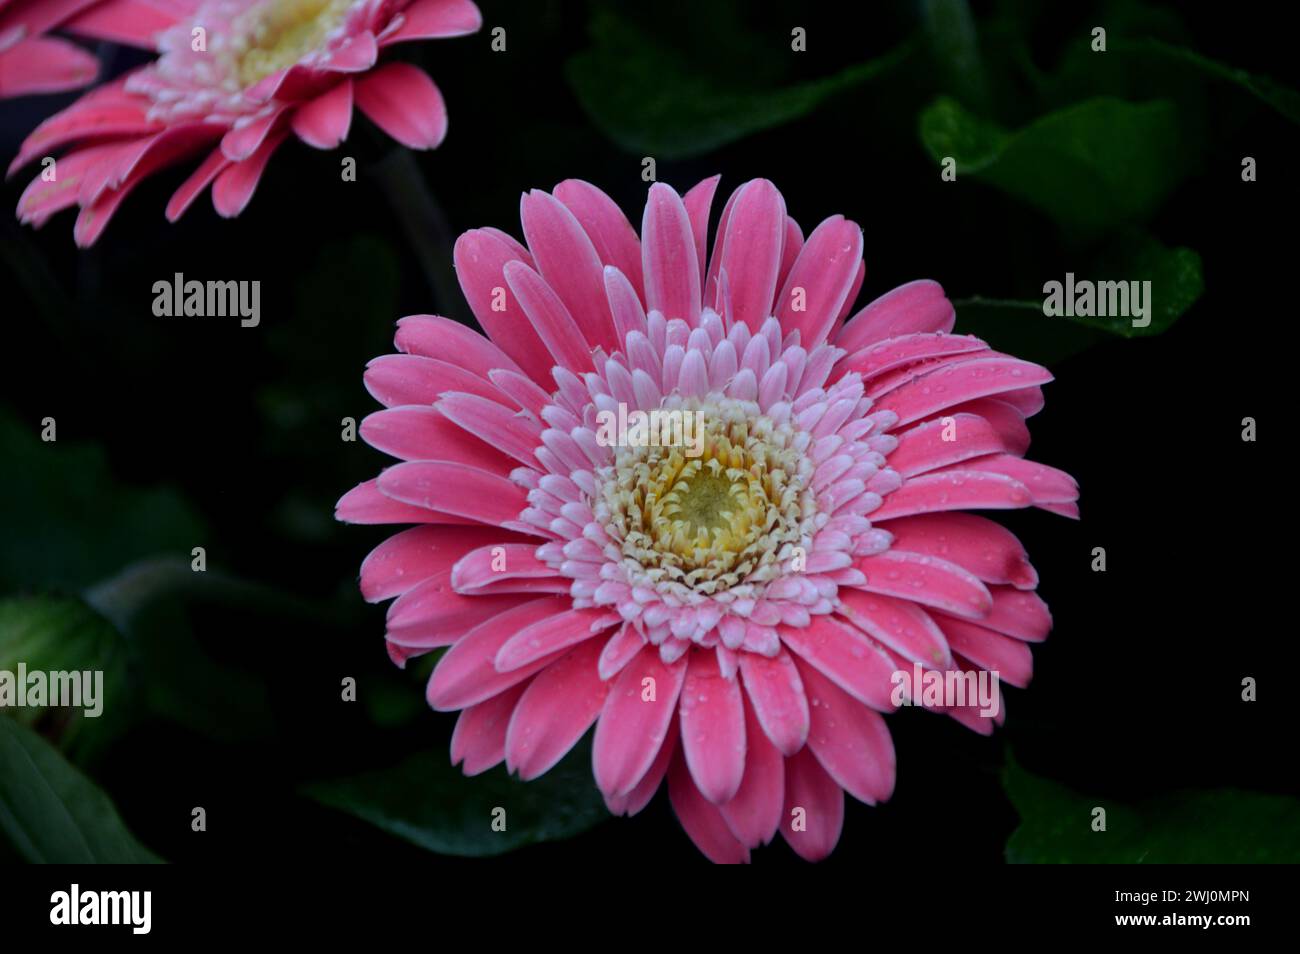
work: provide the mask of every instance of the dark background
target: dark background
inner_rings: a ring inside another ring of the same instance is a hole
[[[225,732],[221,706],[188,722],[145,711],[83,764],[142,842],[169,860],[435,857],[299,794],[303,782],[390,765],[419,748],[445,748],[455,717],[425,711],[419,677],[395,670],[383,651],[383,607],[365,607],[356,589],[356,567],[390,529],[335,524],[333,502],[386,461],[362,443],[340,442],[340,420],[377,409],[361,385],[364,362],[390,350],[395,319],[437,312],[469,321],[463,301],[436,294],[394,206],[409,213],[423,199],[399,179],[404,159],[357,114],[351,138],[337,153],[283,146],[243,216],[222,221],[203,197],[176,227],[165,223],[161,208],[188,170],[160,174],[133,194],[93,250],[74,249],[68,213],[38,232],[3,224],[4,335],[0,355],[4,416],[34,437],[46,415],[58,420],[58,442],[14,454],[4,467],[4,589],[17,593],[80,592],[142,557],[206,546],[209,569],[252,584],[253,599],[188,599],[158,626],[182,625],[213,671],[186,671],[238,713],[258,702],[248,727]],[[1292,355],[1296,125],[1231,84],[1206,80],[1190,92],[1198,134],[1186,171],[1142,225],[1164,243],[1194,248],[1203,260],[1205,293],[1169,331],[1150,339],[1100,335],[1081,352],[1056,362],[1029,456],[1069,471],[1082,486],[1080,523],[1035,510],[999,515],[1025,542],[1056,620],[1028,691],[1007,689],[1008,724],[990,740],[931,715],[906,710],[889,719],[898,754],[898,787],[890,804],[871,809],[851,801],[834,865],[920,860],[948,850],[976,864],[998,863],[1018,819],[1001,780],[1009,753],[1025,768],[1099,800],[1142,801],[1183,789],[1239,789],[1295,795],[1294,621],[1277,606],[1286,596],[1289,473],[1274,450],[1291,418],[1271,394]],[[837,211],[863,224],[867,277],[860,304],[914,277],[940,280],[951,297],[1040,298],[1042,282],[1084,271],[1102,237],[1076,234],[1029,205],[971,178],[943,184],[917,133],[918,111],[953,84],[921,55],[900,70],[830,97],[794,120],[684,159],[658,159],[657,177],[683,192],[705,175],[723,174],[713,216],[734,187],[755,175],[773,179],[805,231]],[[450,267],[450,238],[489,224],[518,235],[518,195],[575,176],[605,188],[640,227],[642,152],[620,148],[583,107],[564,65],[592,45],[584,3],[483,3],[484,32],[416,49],[448,100],[451,130],[443,147],[413,160],[446,225],[418,221],[435,261]],[[656,4],[636,22],[688,60],[737,84],[795,84],[886,53],[921,29],[913,4],[749,7],[725,28],[694,4]],[[1190,49],[1294,86],[1294,40],[1274,23],[1273,5],[1191,6],[1170,14]],[[609,821],[574,839],[525,849],[510,858],[560,864],[653,857],[656,862],[702,862],[661,794],[639,818]],[[1039,71],[1063,69],[1094,25],[1129,15],[1133,6],[975,4],[973,12],[991,51],[999,31],[1013,23]],[[155,319],[152,285],[172,277],[261,280],[262,326],[243,330],[235,319]],[[1101,69],[1094,90],[1063,88],[1036,95],[1006,70],[983,113],[1011,128],[1120,81],[1134,99],[1166,77],[1121,80]],[[5,157],[49,108],[52,99],[0,103]],[[71,445],[98,447],[105,466],[88,487],[60,488],[72,457],[33,460]],[[1038,324],[991,343],[1008,348],[1067,332]],[[759,864],[797,861],[780,840],[754,855]],[[168,499],[162,519],[132,501],[141,491]],[[132,662],[132,689],[169,673]],[[809,53],[790,54],[790,25],[808,28]],[[339,702],[341,677],[357,677],[362,703]],[[207,808],[208,835],[189,831],[191,806]],[[340,182],[340,157],[357,158],[358,181]],[[489,29],[507,27],[507,53],[491,52]],[[1259,182],[1241,182],[1242,156],[1258,159]],[[1259,680],[1259,702],[1241,702],[1242,677]],[[1241,441],[1241,420],[1259,420],[1259,443]],[[29,177],[27,171],[4,187],[11,206]],[[1107,549],[1107,572],[1089,569],[1096,546]]]

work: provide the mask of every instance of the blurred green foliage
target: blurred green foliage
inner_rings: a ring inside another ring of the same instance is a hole
[[[103,669],[109,701],[100,720],[45,710],[0,716],[0,827],[9,848],[28,860],[152,860],[84,769],[100,771],[105,750],[129,761],[166,753],[210,791],[224,782],[253,791],[256,810],[308,826],[307,839],[326,840],[345,814],[368,822],[378,839],[457,856],[486,856],[581,833],[608,816],[592,782],[586,742],[543,778],[524,785],[500,769],[466,780],[430,738],[449,725],[428,712],[419,690],[433,655],[397,671],[382,654],[380,612],[359,605],[354,568],[379,531],[335,526],[330,506],[346,488],[380,467],[380,455],[338,440],[341,418],[370,410],[353,357],[386,351],[402,301],[404,245],[412,245],[423,310],[463,316],[439,209],[426,194],[409,205],[387,184],[403,228],[377,235],[346,222],[342,234],[304,243],[310,258],[279,296],[267,298],[269,318],[251,355],[214,337],[185,339],[228,350],[185,366],[148,335],[116,336],[135,306],[110,302],[80,329],[59,323],[76,302],[40,257],[6,244],[3,262],[60,345],[121,366],[120,385],[196,399],[225,388],[208,421],[231,422],[197,458],[195,484],[182,493],[153,474],[121,474],[123,462],[61,418],[57,443],[41,443],[39,423],[0,407],[0,590],[16,594],[0,600],[0,668]],[[1167,224],[1185,186],[1250,111],[1300,122],[1300,95],[1280,83],[1194,51],[1178,10],[1122,0],[1067,11],[1019,0],[973,8],[960,0],[933,0],[873,9],[870,35],[808,36],[810,46],[852,51],[842,56],[791,56],[792,31],[737,0],[645,6],[594,0],[578,16],[581,37],[562,71],[592,127],[522,112],[511,73],[474,76],[500,138],[482,140],[509,175],[444,191],[443,201],[474,203],[474,224],[506,226],[523,174],[543,177],[605,137],[634,159],[713,160],[730,145],[776,138],[797,154],[815,129],[867,128],[870,148],[931,171],[935,189],[950,189],[986,232],[1013,222],[1027,244],[1048,246],[1030,269],[1009,261],[957,301],[960,327],[1022,357],[1054,364],[1108,339],[1160,335],[1196,306],[1213,265]],[[1002,780],[1022,822],[1006,849],[1008,861],[1295,860],[1296,802],[1237,791],[1186,793],[1109,806],[1107,835],[1089,830],[1091,799],[1011,765]],[[1155,313],[1146,329],[1118,320],[1045,318],[1042,305],[1043,262],[1064,263],[1080,277],[1152,282]],[[512,25],[512,43],[534,42],[548,58],[569,33],[559,4],[534,4],[533,37]],[[296,591],[281,586],[281,565],[332,568]],[[191,547],[220,539],[204,574],[189,569]],[[340,677],[358,678],[356,714],[338,702]],[[852,198],[865,210],[893,182],[868,182]],[[102,280],[91,256],[78,260],[79,278],[93,292]],[[246,219],[220,226],[233,243],[270,196],[260,196]],[[1108,29],[1106,53],[1089,48],[1093,22]],[[889,223],[865,223],[888,253]],[[491,809],[507,808],[507,831],[491,831]],[[334,156],[304,170],[337,178]],[[442,168],[441,150],[421,166],[431,180]],[[939,179],[945,157],[956,160],[956,182]],[[407,176],[417,167],[400,156],[389,170]],[[803,167],[815,178],[823,155],[809,154]]]
[[[43,738],[14,719],[0,718],[0,829],[12,850],[25,861],[41,863],[150,863],[160,860],[128,831],[108,797]]]
[[[1083,795],[1059,783],[1034,775],[1010,760],[1003,774],[1004,786],[1022,821],[1007,843],[1006,860],[1012,863],[1188,864],[1300,863],[1300,798],[1227,789],[1177,792],[1135,802]],[[1094,828],[1095,811],[1104,808],[1104,831]]]
[[[356,816],[420,847],[445,855],[477,857],[499,855],[530,844],[572,837],[610,818],[602,798],[591,782],[591,753],[589,737],[574,747],[559,764],[537,780],[524,783],[499,766],[477,777],[467,778],[451,762],[445,749],[424,751],[392,767],[306,786],[306,793],[321,803]]]
[[[186,553],[204,537],[204,523],[190,503],[171,487],[140,488],[124,486],[115,481],[103,450],[55,419],[57,441],[43,442],[39,436],[44,426],[40,421],[24,422],[0,405],[0,458],[5,461],[0,499],[0,585],[9,588],[59,585],[77,587],[88,585],[136,559],[167,551]]]
[[[9,714],[21,724],[37,730],[57,744],[73,761],[92,762],[120,733],[124,723],[119,715],[128,705],[127,646],[114,626],[82,601],[73,597],[40,595],[0,598],[0,670],[16,674],[23,663],[29,672],[102,672],[102,683],[96,705],[100,712],[94,717],[86,717],[84,708],[67,708],[50,705],[15,707]]]

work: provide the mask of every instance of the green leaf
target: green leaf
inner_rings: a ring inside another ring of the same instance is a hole
[[[1006,845],[1006,861],[1014,863],[1300,863],[1300,799],[1232,789],[1185,791],[1128,803],[1080,794],[1057,782],[1033,775],[1010,760],[1003,774],[1005,788],[1022,821]],[[1093,810],[1105,808],[1106,831],[1093,831]]]
[[[989,102],[989,86],[981,56],[975,22],[967,0],[922,0],[920,6],[925,32],[932,54],[945,74],[949,88],[960,91],[961,99],[976,107],[983,107]]]
[[[1147,233],[1134,230],[1123,233],[1095,259],[1087,274],[1076,277],[1123,281],[1150,281],[1149,324],[1138,327],[1127,317],[1085,317],[1070,319],[1080,324],[1127,337],[1150,337],[1164,332],[1198,300],[1204,289],[1201,257],[1196,251],[1185,247],[1167,248]]]
[[[610,816],[592,779],[590,745],[584,741],[543,777],[526,783],[508,775],[503,765],[474,778],[467,778],[451,763],[445,749],[420,753],[391,768],[311,785],[304,792],[315,800],[365,820],[383,830],[438,854],[479,857],[499,855],[527,845],[568,838],[587,830]],[[506,831],[492,830],[493,812],[497,807],[505,810]]]
[[[329,608],[281,594],[274,589],[235,578],[212,569],[196,573],[185,560],[163,558],[140,561],[89,591],[86,598],[126,634],[142,701],[150,712],[217,741],[239,742],[266,736],[273,723],[265,681],[213,658],[196,635],[193,621],[229,620],[233,635],[222,641],[228,649],[242,637],[248,658],[257,658],[256,635],[269,619],[299,627],[331,625]]]
[[[902,45],[886,55],[820,79],[783,86],[755,86],[754,69],[719,72],[710,68],[707,57],[691,56],[646,31],[614,9],[601,7],[594,11],[590,27],[592,47],[569,59],[565,72],[582,105],[595,124],[624,149],[635,154],[670,160],[699,155],[757,132],[776,127],[807,114],[830,96],[864,84],[900,64],[911,53],[911,45]],[[713,25],[714,34],[738,41],[743,31],[735,24]],[[759,55],[754,62],[772,58]]]
[[[957,315],[955,332],[973,335],[985,341],[997,350],[1050,367],[1089,348],[1106,338],[1102,332],[1065,319],[1044,316],[1042,302],[1008,299],[992,299],[976,296],[954,301]]]
[[[1081,352],[1111,335],[1129,338],[1154,336],[1165,332],[1198,300],[1204,289],[1200,255],[1186,247],[1167,248],[1143,231],[1126,231],[1075,274],[1075,281],[1150,281],[1150,296],[1142,295],[1148,309],[1149,325],[1134,327],[1132,317],[1057,317],[1045,315],[1043,301],[973,297],[955,301],[958,331],[980,337],[997,349],[1050,366]],[[1050,278],[1064,284],[1064,274]]]
[[[956,101],[945,96],[922,111],[919,134],[926,149],[937,162],[951,156],[955,161],[958,182],[968,175],[1037,207],[1063,226],[1088,234],[1148,218],[1190,168],[1181,146],[1183,137],[1176,106],[1164,100],[1136,103],[1110,98],[1092,99],[1046,115],[1012,133],[970,113]]]
[[[120,485],[112,476],[104,453],[98,446],[73,440],[72,421],[57,420],[57,441],[42,442],[40,421],[20,422],[12,413],[0,407],[0,486],[0,587],[85,586],[115,570],[125,562],[162,551],[187,553],[205,537],[201,519],[177,492],[164,487],[142,489]]]
[[[0,831],[21,857],[33,863],[156,863],[161,860],[137,841],[124,824],[108,796],[40,737],[13,719],[0,717]]]
[[[22,663],[28,672],[88,672],[100,674],[93,706],[85,699],[80,707],[26,706],[9,710],[8,714],[28,727],[37,728],[79,762],[97,755],[124,725],[135,708],[127,693],[127,654],[125,642],[110,622],[77,598],[57,596],[0,598],[0,670],[17,675]],[[86,709],[98,709],[98,714],[90,718]]]
[[[1114,45],[1116,51],[1135,55],[1160,57],[1198,70],[1216,79],[1228,82],[1249,93],[1290,121],[1300,123],[1300,92],[1268,78],[1220,63],[1186,48],[1160,40],[1147,38],[1134,40],[1119,38]]]

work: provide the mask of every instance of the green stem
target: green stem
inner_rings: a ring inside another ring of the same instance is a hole
[[[411,150],[399,147],[375,165],[379,184],[404,231],[434,298],[434,303],[440,314],[465,322],[464,306],[453,264],[453,240],[447,218],[428,187]]]
[[[159,600],[171,596],[182,596],[252,607],[275,615],[309,619],[326,626],[338,626],[339,614],[323,604],[286,594],[275,588],[241,579],[216,571],[194,571],[187,560],[167,556],[142,560],[128,566],[117,574],[91,587],[84,594],[86,601],[125,632],[138,613]]]
[[[976,295],[968,298],[952,300],[954,308],[975,307],[992,307],[1020,309],[1037,311],[1041,312],[1043,304],[1035,302],[1022,300],[988,298]]]

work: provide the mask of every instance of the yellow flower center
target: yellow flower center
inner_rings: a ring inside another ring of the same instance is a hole
[[[620,447],[616,452],[614,466],[603,471],[604,489],[596,513],[621,546],[633,578],[650,585],[676,584],[681,596],[688,590],[711,593],[774,576],[780,561],[791,558],[791,549],[802,544],[816,510],[808,485],[813,466],[794,445],[795,433],[761,415],[756,405],[729,399],[683,402],[684,409],[697,415],[697,426],[703,433],[701,455],[688,458],[685,446]]]
[[[329,34],[343,22],[353,0],[266,0],[246,11],[236,23],[238,38],[233,44],[235,57],[234,73],[243,89],[251,86],[271,74],[294,65],[305,56],[322,45]]]

